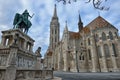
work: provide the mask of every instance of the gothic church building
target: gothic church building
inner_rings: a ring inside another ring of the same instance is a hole
[[[59,19],[58,19],[56,6],[55,5],[54,12],[54,13],[50,23],[50,41],[48,49],[45,55],[44,66],[49,69],[52,69],[60,71],[82,72],[119,72],[120,70],[120,38],[118,34],[118,29],[111,24],[103,18],[100,15],[87,25],[83,27],[83,23],[79,14],[78,29],[80,31],[76,32],[70,31],[68,29],[67,23],[65,26],[61,40],[60,39],[60,26]]]

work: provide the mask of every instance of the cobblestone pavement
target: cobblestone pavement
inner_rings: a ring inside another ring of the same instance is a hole
[[[61,79],[64,80],[120,80],[120,73],[80,73],[66,72],[60,72],[54,71],[54,76],[59,77],[63,78]]]

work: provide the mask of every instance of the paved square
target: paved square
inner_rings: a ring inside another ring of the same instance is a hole
[[[120,73],[80,73],[66,72],[56,72],[55,70],[54,75],[55,76],[63,78],[61,79],[64,80],[120,80]]]

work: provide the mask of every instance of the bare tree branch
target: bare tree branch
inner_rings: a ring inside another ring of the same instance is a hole
[[[108,1],[106,0],[89,0],[86,2],[84,3],[90,3],[91,1],[94,7],[95,8],[101,10],[109,10],[109,7],[101,6],[102,3]],[[75,2],[80,0],[57,0],[55,1],[62,2],[64,3],[62,4],[68,4],[66,3],[71,4],[71,1]]]

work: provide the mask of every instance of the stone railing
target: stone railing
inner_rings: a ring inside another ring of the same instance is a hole
[[[51,70],[17,70],[16,73],[16,80],[37,80],[35,79],[40,80],[52,79],[53,77],[53,71]]]
[[[17,75],[15,77],[15,80],[40,80],[53,79],[53,71],[51,70],[16,70],[16,74],[13,75]],[[5,80],[5,77],[7,77],[6,75],[7,71],[6,73],[7,70],[5,69],[0,69],[0,80]],[[12,75],[11,73],[10,75]],[[9,72],[8,71],[8,73],[9,73]]]
[[[4,48],[6,49],[0,49],[0,54],[9,54],[10,51],[9,48]]]

